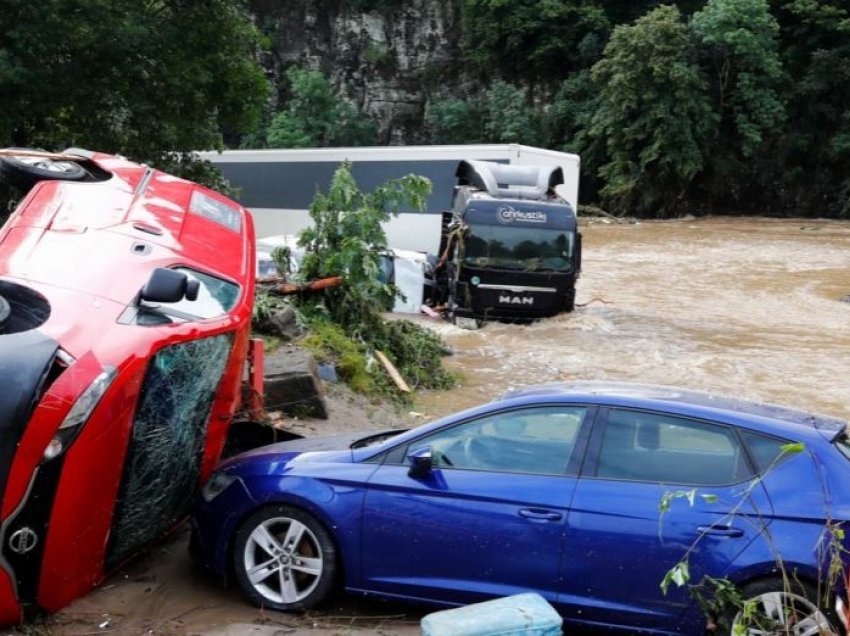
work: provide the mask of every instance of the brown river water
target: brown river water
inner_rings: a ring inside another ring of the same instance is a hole
[[[714,218],[701,220],[584,226],[583,273],[578,285],[577,311],[528,325],[489,323],[477,331],[465,331],[448,324],[433,325],[457,352],[447,363],[464,374],[462,386],[450,392],[425,396],[417,406],[430,415],[439,415],[494,399],[511,387],[560,380],[618,379],[679,386],[780,403],[850,419],[850,304],[838,299],[850,293],[850,223],[818,221]]]

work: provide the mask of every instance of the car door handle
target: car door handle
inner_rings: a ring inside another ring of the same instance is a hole
[[[538,508],[524,508],[519,510],[519,515],[525,518],[534,520],[553,521],[557,521],[561,520],[563,516],[562,513],[546,509]]]
[[[727,525],[713,525],[711,526],[699,526],[698,531],[702,534],[728,537],[732,538],[743,537],[744,531],[735,527]]]

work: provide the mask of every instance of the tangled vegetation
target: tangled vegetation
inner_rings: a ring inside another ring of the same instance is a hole
[[[672,587],[685,588],[706,616],[708,632],[730,633],[734,636],[743,636],[750,633],[767,634],[786,634],[796,618],[794,609],[787,600],[782,599],[781,614],[784,618],[778,622],[776,616],[767,614],[763,605],[755,598],[749,598],[743,589],[727,578],[718,578],[702,572],[701,578],[693,581],[690,563],[691,557],[697,554],[708,534],[707,529],[700,531],[679,560],[665,574],[659,584],[665,596]],[[805,453],[807,449],[803,443],[788,443],[780,446],[780,452],[761,475],[751,480],[738,494],[738,502],[724,513],[719,514],[711,527],[727,527],[726,524],[739,523],[755,528],[774,558],[776,578],[781,580],[781,589],[786,594],[807,597],[805,586],[794,569],[787,567],[775,544],[770,530],[755,507],[755,515],[744,510],[753,492],[773,469],[789,457]],[[843,588],[845,573],[844,563],[848,554],[845,544],[845,531],[841,524],[827,520],[816,548],[821,566],[811,600],[819,609],[831,607],[834,592]],[[664,518],[670,512],[674,501],[683,499],[692,508],[699,498],[708,504],[717,504],[718,495],[693,488],[688,490],[666,491],[659,502],[659,539],[663,541]],[[818,625],[813,625],[813,631],[805,633],[823,633]]]
[[[298,244],[306,250],[297,275],[302,281],[310,281],[340,276],[343,283],[315,292],[289,296],[302,324],[310,331],[302,342],[319,360],[333,363],[342,379],[356,391],[398,397],[399,393],[383,368],[374,358],[375,352],[381,352],[389,359],[412,388],[443,389],[453,387],[457,377],[443,367],[442,358],[449,351],[435,334],[409,321],[385,319],[382,314],[391,308],[398,289],[382,276],[381,259],[389,253],[382,225],[404,205],[421,210],[431,185],[427,179],[413,175],[390,181],[367,193],[359,191],[351,172],[351,166],[345,163],[336,171],[327,193],[318,193],[311,204],[310,213],[314,226],[301,231]],[[284,302],[282,298],[260,293],[255,304],[255,324],[263,324]]]

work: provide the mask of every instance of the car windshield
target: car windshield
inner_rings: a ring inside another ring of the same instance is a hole
[[[567,271],[571,269],[574,242],[574,235],[571,231],[545,228],[519,228],[515,226],[487,225],[470,225],[470,232],[465,244],[464,263],[472,266],[539,271]]]
[[[405,429],[389,431],[361,438],[351,444],[351,449],[358,449],[379,446],[394,438],[405,431]]]

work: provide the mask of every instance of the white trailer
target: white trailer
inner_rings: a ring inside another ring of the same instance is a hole
[[[240,189],[238,200],[253,213],[258,237],[295,233],[310,224],[308,208],[316,191],[327,191],[332,175],[341,162],[350,160],[354,177],[362,190],[369,190],[389,179],[398,178],[411,173],[427,177],[432,181],[433,189],[424,213],[405,211],[385,225],[389,245],[403,249],[430,252],[438,251],[441,229],[441,212],[451,207],[457,165],[460,160],[483,160],[518,165],[559,165],[563,170],[565,181],[561,195],[577,209],[580,159],[577,155],[516,144],[493,144],[495,145],[403,146],[268,150],[232,150],[200,153],[201,157],[210,161],[220,169],[233,186]]]

